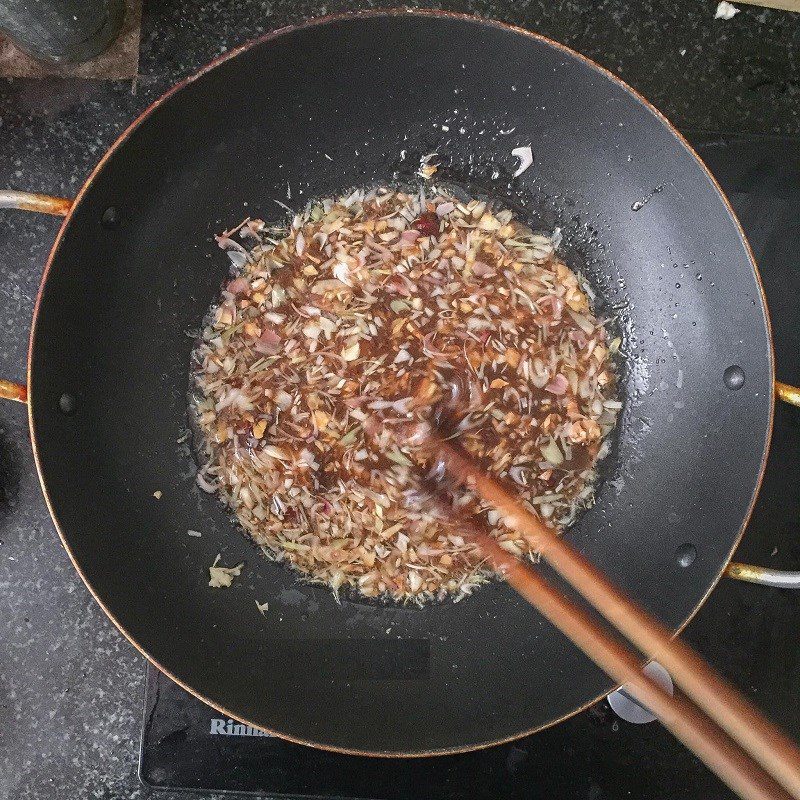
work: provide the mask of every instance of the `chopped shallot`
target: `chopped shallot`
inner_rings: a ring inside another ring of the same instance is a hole
[[[569,387],[569,384],[566,378],[561,374],[557,374],[551,382],[545,386],[545,390],[555,395],[563,395]]]
[[[279,352],[281,348],[281,339],[278,333],[270,328],[266,328],[253,346],[258,353],[273,355]]]
[[[530,144],[529,146],[514,148],[511,153],[518,158],[520,163],[513,175],[516,178],[526,171],[533,163],[533,156]]]
[[[235,295],[242,294],[249,290],[250,286],[249,282],[246,279],[239,277],[229,283],[226,288],[227,291]]]
[[[200,488],[207,493],[211,494],[217,491],[218,486],[208,481],[203,474],[201,470],[196,476],[196,481]]]

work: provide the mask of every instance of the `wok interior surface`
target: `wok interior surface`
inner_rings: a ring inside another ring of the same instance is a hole
[[[333,19],[270,37],[187,83],[134,128],[97,174],[73,211],[52,262],[36,316],[30,369],[31,413],[40,470],[54,517],[79,570],[115,622],[170,675],[230,715],[299,741],[337,749],[380,754],[422,754],[466,749],[509,739],[553,722],[609,691],[611,682],[506,586],[495,581],[461,602],[415,607],[334,599],[327,589],[301,584],[287,568],[264,560],[214,498],[196,489],[189,445],[176,442],[185,428],[191,336],[228,273],[227,259],[210,237],[250,215],[273,221],[312,197],[332,195],[355,185],[409,182],[424,153],[439,152],[439,179],[522,210],[537,229],[563,228],[567,263],[583,272],[624,335],[623,413],[596,502],[566,535],[582,552],[670,627],[679,628],[709,592],[739,538],[758,484],[771,424],[771,343],[758,280],[737,224],[705,169],[656,113],[611,76],[551,42],[498,25],[464,18],[403,13]],[[224,565],[247,564],[231,589],[209,589],[207,569],[219,552]],[[531,144],[535,164],[515,180],[513,148]],[[747,376],[738,392],[725,387],[722,372],[736,363]],[[675,552],[688,542],[698,551],[691,566],[680,567]],[[74,415],[60,413],[58,399],[65,393],[77,398]],[[110,205],[119,211],[119,225],[103,227],[101,217]],[[270,602],[263,617],[254,602]]]

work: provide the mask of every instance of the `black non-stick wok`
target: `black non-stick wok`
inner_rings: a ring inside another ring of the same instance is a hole
[[[190,331],[197,326],[229,271],[211,235],[249,215],[278,220],[284,209],[358,185],[413,182],[422,156],[436,152],[437,180],[510,205],[539,229],[563,228],[565,258],[592,283],[600,311],[613,317],[624,339],[623,416],[595,504],[566,536],[625,590],[674,630],[681,630],[720,578],[745,527],[761,479],[771,430],[775,382],[768,316],[752,255],[728,203],[697,156],[659,113],[618,79],[574,52],[529,32],[457,15],[397,12],[334,17],[277,32],[231,54],[170,91],[131,126],[105,155],[72,203],[6,192],[5,203],[65,214],[37,299],[30,345],[27,394],[33,446],[45,496],[66,549],[98,602],[129,639],[161,669],[203,700],[234,717],[297,741],[350,752],[417,755],[465,750],[512,739],[564,719],[610,690],[610,681],[505,585],[494,581],[463,601],[416,608],[344,598],[340,605],[324,588],[301,584],[289,570],[262,557],[214,498],[197,490],[190,448],[177,442],[186,426]],[[225,565],[247,564],[231,589],[210,589],[207,569],[219,552]],[[531,147],[535,162],[517,178],[514,148]],[[254,601],[270,603],[263,616]]]

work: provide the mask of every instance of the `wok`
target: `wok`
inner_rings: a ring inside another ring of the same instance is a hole
[[[45,270],[33,317],[26,388],[3,384],[4,394],[28,401],[32,443],[45,497],[65,547],[98,603],[133,644],[174,680],[223,713],[298,742],[352,753],[420,755],[468,750],[512,739],[562,720],[613,689],[609,680],[502,582],[493,582],[463,601],[412,607],[335,597],[261,556],[214,498],[197,490],[190,448],[178,442],[186,426],[190,337],[227,275],[227,260],[211,236],[248,215],[278,220],[283,210],[358,185],[413,182],[422,156],[436,151],[437,180],[512,206],[536,228],[563,230],[565,259],[594,287],[599,311],[612,317],[624,340],[621,391],[625,404],[612,452],[604,463],[597,501],[566,534],[578,549],[670,628],[679,632],[703,602],[725,569],[747,522],[761,480],[771,431],[775,385],[768,315],[753,257],[727,200],[695,152],[652,106],[610,73],[560,45],[524,30],[452,14],[402,11],[331,17],[274,33],[227,55],[171,90],[124,132],[92,173],[73,202],[9,192],[4,204],[66,215]],[[208,567],[219,552],[225,566],[245,562],[244,574],[227,591],[208,588]],[[531,145],[535,163],[518,177],[512,149]],[[253,601],[270,602],[263,617]]]

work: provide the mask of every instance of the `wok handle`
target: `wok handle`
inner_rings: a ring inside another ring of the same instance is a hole
[[[775,386],[776,395],[780,400],[794,406],[800,407],[800,388],[776,381]]]
[[[0,191],[0,208],[16,209],[43,213],[62,217],[67,215],[74,201],[69,199],[34,193],[8,189]]]
[[[788,571],[734,562],[730,562],[727,567],[725,574],[731,578],[742,581],[780,588],[800,589],[800,571]],[[800,388],[776,381],[775,388],[777,397],[788,404],[800,407]]]
[[[13,400],[22,403],[27,403],[27,387],[23,384],[17,384],[0,378],[0,399],[4,399]]]
[[[73,200],[69,199],[40,194],[7,189],[9,190],[0,190],[0,209],[5,208],[22,210],[48,214],[55,216],[66,216],[73,204]],[[7,399],[27,404],[27,386],[0,379],[0,399]]]
[[[763,585],[781,588],[800,589],[800,572],[779,570],[734,562],[730,562],[726,569],[726,575],[737,580]]]

